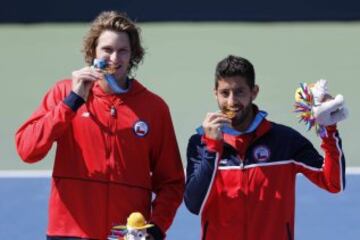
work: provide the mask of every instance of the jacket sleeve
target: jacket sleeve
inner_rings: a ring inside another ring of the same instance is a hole
[[[345,160],[342,148],[342,144],[336,126],[329,126],[327,129],[328,136],[323,138],[322,139],[321,147],[324,152],[324,156],[320,156],[309,141],[305,139],[295,158],[297,165],[297,171],[302,173],[311,181],[320,187],[330,192],[335,193],[342,191],[345,187]]]
[[[66,96],[65,86],[63,90],[58,84],[47,92],[40,105],[37,109],[31,116],[18,130],[15,137],[17,151],[20,156],[25,162],[32,163],[40,160],[45,157],[48,152],[51,148],[53,142],[57,140],[68,126],[75,113],[69,105],[79,100],[76,96]],[[64,102],[63,100],[67,100],[67,103]]]
[[[158,226],[164,234],[165,234],[174,219],[176,212],[182,201],[185,183],[184,170],[181,159],[170,114],[167,105],[163,110],[159,109],[161,116],[157,116],[157,120],[159,123],[159,128],[155,129],[156,133],[152,141],[156,142],[156,146],[153,150],[151,164],[151,168],[152,174],[151,178],[152,184],[152,189],[155,194],[155,198],[152,202],[152,212],[150,221]]]
[[[202,210],[202,208],[209,194],[211,189],[211,185],[215,177],[217,166],[219,161],[218,160],[221,155],[222,149],[222,142],[217,141],[209,139],[203,137],[202,140],[200,135],[193,135],[190,139],[188,144],[187,151],[187,164],[186,177],[187,175],[186,183],[184,200],[185,204],[189,211],[195,214],[199,214]]]

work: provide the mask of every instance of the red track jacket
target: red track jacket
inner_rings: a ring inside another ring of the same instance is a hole
[[[294,219],[296,174],[301,173],[318,186],[330,192],[338,192],[343,189],[345,182],[345,161],[341,146],[341,141],[335,126],[328,127],[328,137],[323,138],[321,146],[325,153],[325,157],[320,156],[311,143],[296,131],[288,127],[267,121],[264,112],[259,112],[252,126],[255,130],[245,134],[236,136],[225,134],[223,142],[211,140],[196,134],[190,138],[187,155],[188,160],[185,196],[185,204],[191,212],[201,215],[202,229],[202,240],[294,240]]]
[[[106,239],[113,224],[126,224],[126,218],[131,212],[138,211],[142,212],[146,218],[157,225],[164,233],[168,229],[181,202],[184,189],[184,173],[171,119],[167,105],[161,98],[149,91],[137,81],[132,81],[130,92],[120,95],[106,95],[96,83],[87,102],[74,111],[63,101],[68,97],[71,90],[71,79],[59,82],[47,93],[40,106],[16,133],[16,145],[19,154],[24,161],[31,163],[41,160],[49,151],[53,143],[57,142],[57,148],[51,185],[48,229],[47,234],[51,236],[72,236],[95,239]],[[157,195],[152,202],[152,193]]]

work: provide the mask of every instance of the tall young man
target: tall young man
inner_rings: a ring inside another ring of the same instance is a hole
[[[289,127],[272,122],[266,119],[266,112],[262,111],[253,103],[259,92],[259,88],[255,83],[255,72],[252,64],[244,58],[233,56],[229,56],[218,63],[216,68],[214,93],[217,100],[220,112],[208,113],[203,122],[202,126],[195,135],[190,138],[187,153],[187,176],[185,194],[185,204],[192,213],[201,215],[202,233],[202,240],[294,240],[295,181],[297,173],[302,173],[312,182],[322,188],[334,193],[343,190],[345,181],[345,161],[341,146],[341,141],[335,124],[327,126],[327,137],[323,137],[321,146],[324,152],[323,158],[309,141],[297,132]]]
[[[38,108],[16,133],[16,144],[19,155],[25,162],[32,163],[41,160],[56,142],[57,147],[52,179],[49,207],[48,239],[106,239],[113,225],[125,223],[131,212],[140,212],[155,226],[148,230],[153,239],[163,239],[182,200],[184,188],[184,178],[183,169],[168,106],[161,98],[148,90],[138,81],[129,76],[143,59],[144,51],[141,45],[138,27],[125,15],[114,11],[101,13],[93,22],[84,42],[85,60],[88,66],[73,72],[72,78],[57,82],[53,88],[48,91]],[[117,89],[122,89],[122,93],[116,93],[101,69],[91,67],[95,59],[103,61],[111,71]],[[151,194],[155,194],[154,201]]]

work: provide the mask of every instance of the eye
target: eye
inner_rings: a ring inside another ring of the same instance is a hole
[[[111,53],[112,51],[113,50],[109,47],[103,47],[102,50],[107,53]]]
[[[135,236],[135,237],[140,238],[145,237],[145,233],[143,232],[137,232]]]
[[[140,238],[145,236],[146,235],[142,232],[138,232],[136,237],[139,237]]]
[[[120,54],[121,53],[125,53],[129,52],[129,49],[125,48],[121,49],[119,49]]]
[[[220,90],[220,95],[223,97],[228,97],[229,95],[229,91],[227,90],[222,90],[221,92]]]
[[[242,89],[241,90],[237,90],[235,93],[236,96],[243,96],[245,93]]]

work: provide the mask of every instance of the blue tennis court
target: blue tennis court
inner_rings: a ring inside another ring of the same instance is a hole
[[[337,240],[341,239],[352,240],[358,240],[360,237],[360,174],[347,174],[347,185],[346,190],[342,193],[335,195],[326,192],[310,184],[308,180],[301,176],[298,177],[297,197],[296,208],[296,239],[318,239]],[[0,239],[9,239],[16,240],[29,239],[34,240],[41,239],[45,239],[45,233],[47,221],[47,204],[49,189],[49,183],[50,179],[47,177],[10,177],[5,175],[0,178]],[[175,220],[168,234],[168,240],[193,240],[200,239],[200,225],[198,217],[189,213],[183,205],[179,209]]]

